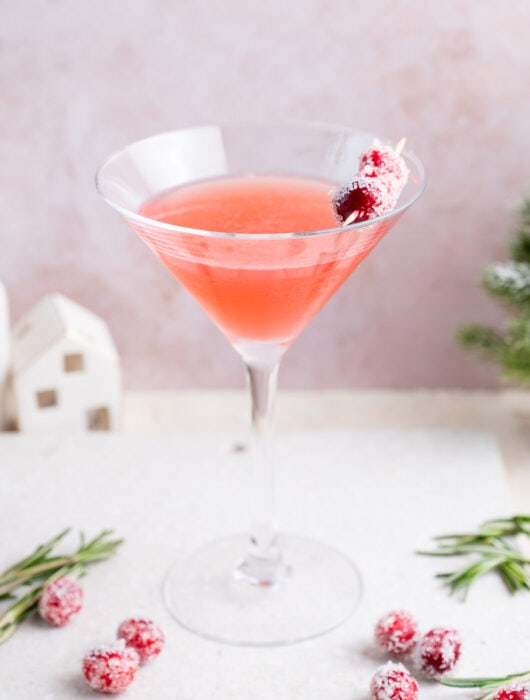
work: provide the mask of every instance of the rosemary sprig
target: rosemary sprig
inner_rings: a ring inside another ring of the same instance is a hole
[[[6,600],[15,598],[14,592],[23,586],[29,586],[38,582],[38,584],[25,593],[0,616],[0,644],[6,641],[15,633],[21,623],[36,607],[45,587],[59,577],[68,575],[78,577],[85,575],[87,564],[107,559],[113,556],[123,541],[122,539],[111,539],[112,530],[105,530],[87,543],[81,533],[79,548],[72,555],[51,556],[52,551],[70,530],[66,529],[47,542],[39,546],[29,555],[9,568],[0,575],[0,600]]]
[[[493,692],[481,696],[478,700],[491,700],[494,696],[497,689],[503,686],[517,681],[523,683],[530,681],[530,671],[526,671],[521,673],[512,674],[502,677],[478,678],[465,678],[461,679],[449,678],[439,678],[437,681],[445,686],[457,688],[476,688],[480,690],[492,690]]]
[[[530,590],[530,560],[520,550],[513,539],[523,536],[530,539],[530,516],[518,515],[510,518],[488,520],[481,525],[477,533],[461,533],[438,536],[434,538],[438,548],[432,551],[421,550],[416,553],[423,555],[445,557],[475,555],[473,560],[461,569],[436,574],[450,589],[451,593],[460,592],[464,600],[471,586],[477,579],[491,571],[497,571],[510,594],[525,589]]]

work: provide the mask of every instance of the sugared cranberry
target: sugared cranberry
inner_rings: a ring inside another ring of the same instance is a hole
[[[408,613],[404,611],[391,611],[380,618],[375,627],[375,638],[376,642],[381,649],[392,654],[398,655],[407,653],[414,647],[418,637],[418,625],[412,616]]]
[[[430,677],[438,677],[452,670],[460,656],[461,648],[461,639],[460,635],[456,630],[437,627],[426,633],[420,640],[417,651],[419,664],[422,670]]]
[[[418,696],[418,685],[415,679],[402,664],[389,662],[377,670],[371,682],[371,696],[372,700],[417,700]]]
[[[397,200],[408,179],[409,170],[403,158],[390,146],[380,143],[376,143],[373,147],[369,149],[362,154],[360,159],[359,170],[361,175],[368,178],[376,178],[390,190]]]
[[[123,639],[128,647],[134,648],[137,652],[142,663],[159,654],[162,650],[165,641],[164,636],[161,630],[153,621],[136,618],[131,618],[121,623],[117,634],[118,638]]]
[[[335,214],[339,222],[346,223],[361,222],[383,214],[391,210],[394,205],[394,201],[390,193],[381,185],[377,179],[356,176],[351,182],[337,190],[332,197],[332,202]]]
[[[133,681],[139,666],[139,655],[133,648],[106,647],[92,650],[84,657],[82,666],[83,674],[91,688],[100,692],[108,694],[117,694],[126,689]]]
[[[57,579],[50,583],[44,590],[39,601],[38,609],[42,618],[51,624],[57,626],[63,626],[73,617],[79,613],[82,607],[83,601],[83,590],[77,579],[66,576]]]
[[[530,700],[530,690],[526,687],[517,684],[513,684],[499,689],[493,697],[493,700]]]

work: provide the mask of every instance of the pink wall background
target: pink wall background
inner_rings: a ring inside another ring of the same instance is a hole
[[[528,46],[530,3],[526,0],[400,0],[310,0],[286,2],[144,0],[30,0],[0,3],[0,276],[10,291],[14,319],[49,291],[60,290],[107,318],[123,357],[128,388],[224,387],[242,384],[239,359],[197,306],[95,193],[92,174],[109,152],[136,139],[161,130],[231,118],[297,117],[357,125],[396,139],[405,134],[426,165],[430,181],[424,197],[323,310],[286,356],[282,377],[283,387],[477,387],[494,385],[496,373],[454,346],[455,326],[466,320],[500,320],[500,311],[477,289],[476,280],[484,262],[503,257],[510,228],[510,211],[530,182],[530,53]]]

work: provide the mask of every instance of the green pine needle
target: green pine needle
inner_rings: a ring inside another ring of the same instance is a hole
[[[511,684],[515,682],[524,683],[530,680],[530,671],[526,671],[521,673],[510,674],[503,677],[465,678],[460,679],[454,678],[441,678],[437,679],[439,683],[445,686],[455,688],[476,688],[480,690],[493,691],[482,696],[479,700],[491,700],[494,696],[499,688]]]
[[[530,195],[522,203],[518,211],[517,234],[510,247],[510,255],[511,259],[517,262],[523,262],[530,263]]]
[[[498,358],[505,348],[505,342],[504,337],[494,329],[478,324],[462,326],[457,332],[457,340],[463,346],[481,351],[487,356],[494,358]]]
[[[530,263],[530,219],[525,227],[511,245],[510,250],[510,256],[514,261],[519,262]]]
[[[420,550],[416,553],[425,556],[448,557],[465,556],[468,563],[454,571],[438,573],[437,577],[449,588],[451,594],[458,593],[465,599],[471,587],[478,579],[492,571],[497,572],[509,592],[513,594],[521,590],[530,590],[530,560],[518,549],[514,538],[518,535],[530,538],[530,516],[518,515],[511,518],[490,520],[482,524],[477,533],[469,533],[442,535],[434,538],[437,548],[433,550]]]
[[[503,262],[492,263],[484,269],[481,282],[487,292],[509,307],[514,315],[504,328],[499,330],[480,324],[471,324],[463,326],[457,331],[456,339],[463,347],[480,353],[484,358],[497,364],[501,367],[503,379],[526,384],[530,383],[530,193],[523,201],[518,211],[515,233],[509,247],[510,260]]]
[[[521,306],[527,308],[530,303],[530,264],[525,262],[519,262],[510,261],[502,263],[499,262],[488,265],[484,270],[482,278],[482,283],[484,287],[491,295],[499,298],[516,307]]]
[[[79,577],[84,575],[87,564],[107,559],[114,555],[123,541],[122,539],[111,539],[112,530],[105,530],[87,543],[82,535],[78,549],[71,555],[51,556],[52,551],[70,530],[66,529],[47,542],[39,546],[29,555],[10,567],[0,575],[0,601],[14,599],[14,603],[0,615],[0,644],[8,640],[17,630],[23,621],[38,605],[39,600],[46,586],[61,576]],[[16,599],[15,593],[34,585],[29,591],[25,591],[20,598]]]

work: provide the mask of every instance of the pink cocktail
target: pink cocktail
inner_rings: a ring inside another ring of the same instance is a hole
[[[330,190],[353,176],[361,153],[373,143],[373,136],[357,130],[299,123],[199,127],[171,132],[137,142],[110,157],[98,173],[97,188],[203,308],[240,354],[246,367],[252,397],[254,481],[251,534],[227,537],[205,545],[175,562],[165,582],[165,599],[172,613],[183,626],[206,637],[234,644],[261,645],[285,644],[313,637],[337,626],[351,614],[361,598],[360,576],[351,561],[332,547],[307,538],[278,533],[273,506],[273,473],[269,451],[272,406],[280,360],[294,339],[424,189],[421,164],[409,153],[404,155],[411,176],[393,211],[362,223],[338,225],[330,204]]]
[[[144,237],[151,241],[161,260],[203,307],[233,344],[246,340],[288,343],[293,340],[367,254],[389,227],[383,223],[372,226],[371,236],[357,232],[341,234],[340,248],[329,234],[311,236],[304,239],[272,239],[263,235],[332,229],[338,227],[330,202],[330,190],[336,183],[289,177],[267,176],[221,178],[181,187],[156,195],[138,210],[142,216],[179,227],[233,233],[262,235],[263,240],[252,240],[251,244],[216,238],[200,241],[201,250],[195,251],[197,241],[176,240],[174,249],[145,230]]]

